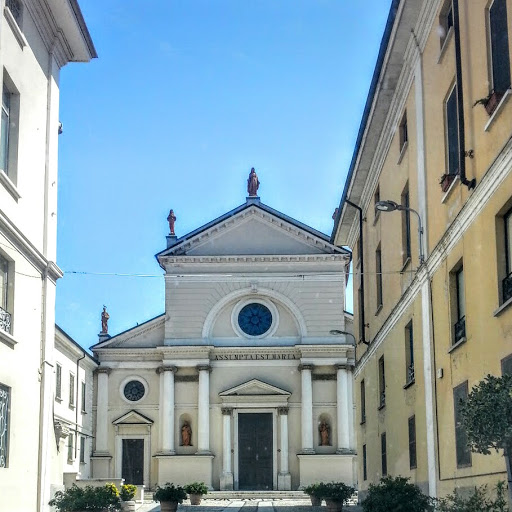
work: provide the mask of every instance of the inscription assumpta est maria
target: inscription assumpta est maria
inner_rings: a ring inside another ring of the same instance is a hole
[[[297,359],[297,355],[288,353],[258,353],[254,354],[219,354],[214,356],[212,360],[292,360]]]

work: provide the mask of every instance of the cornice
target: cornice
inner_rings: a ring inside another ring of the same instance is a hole
[[[350,258],[349,254],[331,254],[305,255],[237,255],[215,256],[161,256],[161,260],[166,264],[195,264],[199,263],[210,264],[259,263],[279,262],[286,263],[323,262],[348,262]]]
[[[354,374],[356,378],[365,366],[369,359],[374,355],[389,333],[421,291],[421,287],[429,281],[431,277],[446,259],[449,254],[481,212],[489,200],[512,172],[512,136],[507,142],[502,150],[464,205],[459,213],[447,229],[430,254],[424,266],[419,269],[410,285],[395,306],[363,355],[359,360]]]
[[[29,240],[10,220],[0,209],[0,230],[5,237],[9,240],[15,250],[16,250],[30,262],[37,271],[46,276],[54,283],[63,276],[62,270],[53,262],[46,259],[43,255]]]

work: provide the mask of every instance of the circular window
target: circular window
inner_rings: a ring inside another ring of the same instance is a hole
[[[143,383],[137,380],[130,380],[124,387],[123,393],[126,399],[130,401],[138,401],[142,399],[145,394],[145,388]]]
[[[241,330],[246,334],[250,336],[260,336],[267,332],[272,327],[272,314],[269,308],[260,303],[251,303],[244,306],[240,311],[238,315],[238,324]]]

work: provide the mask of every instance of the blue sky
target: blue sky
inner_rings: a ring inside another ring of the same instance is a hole
[[[106,304],[110,313],[109,332],[113,335],[164,312],[164,281],[154,255],[165,247],[168,209],[176,211],[176,235],[183,235],[246,201],[246,180],[251,167],[255,167],[261,183],[259,194],[264,203],[330,235],[333,227],[332,214],[340,199],[390,4],[383,0],[206,0],[80,0],[80,4],[100,58],[88,64],[70,64],[61,71],[60,117],[65,129],[59,140],[58,265],[67,273],[57,284],[56,322],[85,348],[97,342],[102,305]],[[160,277],[132,277],[93,275],[97,273],[146,274]]]

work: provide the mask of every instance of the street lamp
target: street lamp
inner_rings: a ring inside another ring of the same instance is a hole
[[[334,335],[340,335],[351,336],[354,340],[354,347],[356,344],[356,340],[355,336],[351,333],[349,332],[336,329],[333,329],[329,331],[329,334]]]
[[[420,265],[424,263],[423,242],[422,237],[423,233],[423,229],[420,215],[417,211],[409,207],[402,205],[390,200],[385,200],[379,201],[375,204],[375,209],[382,212],[391,212],[396,210],[403,211],[407,211],[415,213],[418,219],[419,245],[419,259]]]

